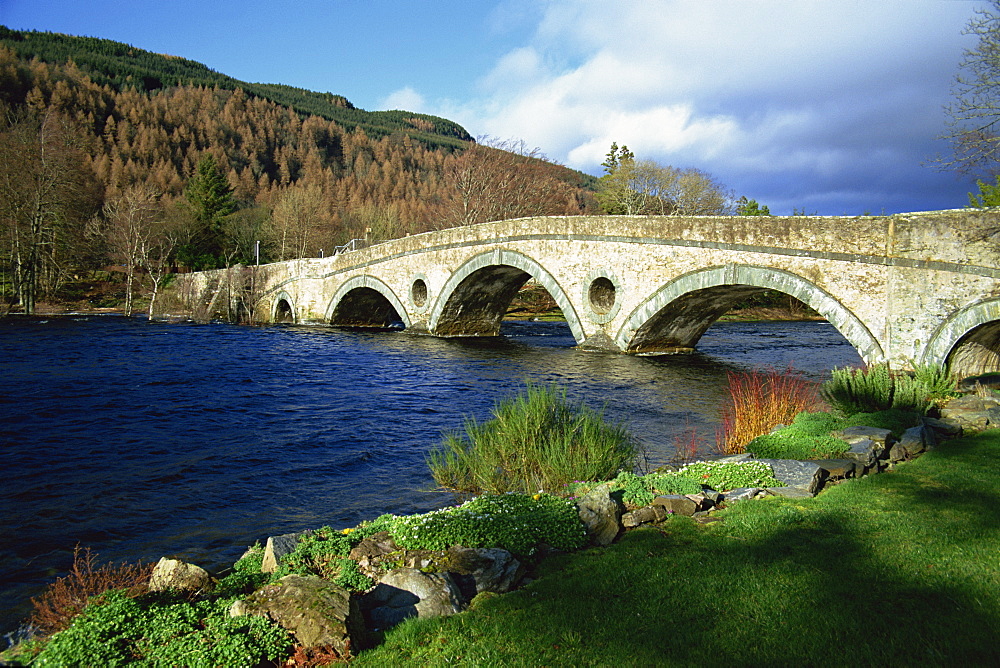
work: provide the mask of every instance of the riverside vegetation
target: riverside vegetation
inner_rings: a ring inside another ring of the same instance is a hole
[[[567,433],[583,434],[622,467],[640,456],[620,426],[582,427],[601,415],[567,401],[561,389],[530,386],[525,396],[497,405],[494,419],[447,439],[428,460],[441,482],[463,479],[462,488],[483,491],[501,484],[506,494],[484,494],[457,506],[407,518],[386,515],[342,531],[325,527],[302,539],[273,574],[261,573],[262,549],[252,548],[208,595],[193,596],[143,592],[148,570],[95,568],[89,553],[78,558],[78,566],[36,602],[35,622],[44,634],[3,654],[14,665],[246,665],[293,656],[299,665],[318,665],[337,657],[295,648],[285,632],[262,617],[228,617],[229,605],[265,583],[290,574],[317,574],[355,592],[373,586],[347,554],[364,539],[387,531],[402,548],[440,550],[452,545],[504,547],[535,566],[534,581],[512,594],[479,600],[461,616],[408,620],[384,633],[381,643],[353,658],[359,665],[608,665],[691,664],[724,655],[739,663],[811,663],[821,656],[835,665],[937,663],[959,659],[992,664],[1000,655],[993,639],[1000,630],[1000,567],[995,560],[1000,528],[995,508],[997,431],[955,440],[885,476],[871,476],[833,487],[816,498],[739,503],[714,514],[724,521],[701,525],[683,516],[627,532],[609,547],[579,551],[587,540],[570,497],[599,482],[531,473],[552,466],[523,467],[528,475],[510,476],[497,468],[496,482],[480,475],[475,485],[447,470],[466,471],[483,443],[485,460],[496,465],[497,434],[510,429],[519,410],[522,424],[535,424],[545,448],[521,440],[522,455],[548,454],[554,443],[589,448],[566,438]],[[800,413],[785,431],[821,432],[826,426],[877,419],[899,426],[955,391],[952,381],[940,372],[905,377],[873,366],[861,372],[837,372],[819,391],[835,404],[831,413]],[[695,462],[675,470],[638,475],[630,471],[603,469],[629,505],[644,505],[653,494],[772,484],[767,469],[722,462]],[[790,385],[777,374],[756,373],[762,395]],[[845,405],[867,411],[865,419],[843,414]],[[911,381],[935,387],[925,393],[910,393]],[[541,544],[558,551],[537,552]]]

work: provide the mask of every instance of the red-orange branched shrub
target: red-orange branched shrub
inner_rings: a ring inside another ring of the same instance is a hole
[[[74,561],[69,573],[53,582],[42,595],[31,599],[34,611],[29,621],[43,634],[47,635],[66,629],[74,617],[80,613],[90,598],[111,589],[126,589],[132,597],[146,592],[148,582],[154,566],[150,564],[106,564],[99,567],[95,565],[95,556],[88,547],[81,549],[78,544],[74,549]]]
[[[336,649],[331,646],[322,646],[307,648],[297,645],[293,656],[289,658],[285,665],[300,668],[313,668],[321,666],[327,666],[337,663],[347,663],[350,657],[341,655]]]
[[[746,447],[754,438],[768,433],[777,425],[790,424],[796,415],[803,411],[819,409],[822,405],[819,393],[819,385],[789,368],[783,372],[756,369],[748,372],[728,372],[728,393],[722,411],[722,425],[717,440],[717,449],[724,454],[736,454],[744,452]]]

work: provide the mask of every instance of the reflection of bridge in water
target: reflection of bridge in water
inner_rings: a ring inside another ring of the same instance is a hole
[[[1000,229],[1000,211],[959,210],[869,217],[545,217],[510,220],[425,233],[326,258],[293,260],[254,269],[254,290],[232,293],[255,303],[256,320],[323,323],[341,326],[384,327],[400,322],[409,330],[440,336],[496,336],[504,313],[520,287],[532,278],[545,287],[559,305],[577,342],[584,347],[632,353],[674,352],[693,348],[708,327],[735,304],[763,289],[781,291],[799,299],[828,319],[868,362],[886,360],[901,368],[913,362],[950,362],[963,374],[1000,369],[1000,253],[988,239],[990,229]],[[196,301],[219,282],[224,270],[178,277],[176,292]]]

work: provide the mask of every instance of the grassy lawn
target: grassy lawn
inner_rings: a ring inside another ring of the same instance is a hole
[[[890,473],[842,484],[814,499],[744,502],[718,515],[725,520],[701,526],[685,518],[673,518],[661,527],[633,530],[611,546],[546,559],[536,581],[519,592],[486,600],[469,612],[449,618],[406,622],[388,633],[382,646],[359,654],[356,665],[609,666],[705,665],[752,666],[1000,664],[1000,431],[949,442]]]

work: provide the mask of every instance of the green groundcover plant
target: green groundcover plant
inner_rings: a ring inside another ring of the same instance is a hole
[[[773,477],[773,473],[767,464],[753,461],[739,462],[708,461],[691,463],[676,471],[666,472],[655,472],[643,475],[623,471],[610,482],[611,491],[621,491],[623,502],[630,506],[647,506],[657,495],[678,494],[695,494],[709,488],[719,491],[725,491],[745,487],[769,487],[782,485]],[[601,483],[601,481],[575,481],[564,486],[565,494],[573,497],[583,495]]]

